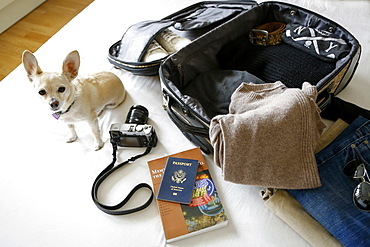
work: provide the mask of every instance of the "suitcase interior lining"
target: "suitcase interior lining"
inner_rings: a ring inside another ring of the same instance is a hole
[[[303,82],[307,81],[315,85],[326,75],[335,69],[335,63],[326,62],[284,43],[273,46],[258,46],[250,44],[248,37],[243,36],[230,44],[222,48],[218,55],[218,60],[220,64],[220,70],[202,73],[193,80],[182,90],[183,94],[188,95],[198,100],[205,110],[209,118],[219,115],[228,113],[228,108],[232,94],[241,83],[272,83],[278,81],[282,81],[288,88],[300,88]],[[204,82],[210,82],[207,87],[204,87]],[[241,74],[245,76],[240,78]]]
[[[201,37],[170,58],[171,66],[164,66],[164,76],[172,82],[169,86],[177,87],[177,95],[180,99],[192,97],[199,103],[198,109],[203,107],[204,111],[196,111],[200,117],[207,121],[219,114],[226,114],[229,102],[222,101],[220,105],[214,105],[220,102],[213,97],[228,97],[235,91],[235,86],[227,88],[219,85],[214,86],[212,79],[203,78],[202,80],[195,79],[211,71],[224,70],[235,70],[249,73],[266,82],[273,82],[280,80],[289,87],[301,87],[304,81],[308,81],[319,88],[329,81],[338,71],[341,66],[349,62],[351,56],[355,51],[353,43],[357,47],[357,40],[345,30],[331,21],[313,14],[309,12],[287,4],[268,3],[257,6],[211,31],[205,36]],[[350,54],[333,63],[326,62],[286,44],[281,44],[269,47],[260,47],[250,44],[248,38],[248,33],[250,29],[261,24],[274,21],[278,21],[286,23],[292,22],[311,27],[324,30],[331,28],[336,35],[346,40],[348,44],[352,45]],[[232,49],[236,50],[233,55]]]

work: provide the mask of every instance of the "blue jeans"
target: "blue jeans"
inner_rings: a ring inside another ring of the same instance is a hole
[[[370,212],[365,212],[360,210],[354,205],[352,197],[354,189],[360,182],[346,176],[343,172],[343,167],[350,161],[356,158],[355,151],[359,154],[364,162],[367,170],[370,171],[370,120],[364,118],[360,116],[349,126],[331,143],[324,149],[316,154],[316,159],[322,186],[316,189],[300,190],[289,190],[292,196],[319,222],[335,237],[345,246],[370,246]]]

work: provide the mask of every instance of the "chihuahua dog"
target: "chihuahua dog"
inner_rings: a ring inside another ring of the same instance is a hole
[[[37,92],[47,106],[52,112],[54,117],[63,121],[68,125],[70,132],[67,138],[67,142],[74,142],[77,138],[74,123],[81,121],[87,121],[91,127],[95,142],[95,150],[101,149],[104,144],[101,138],[98,121],[98,117],[105,108],[114,108],[121,104],[125,98],[126,91],[120,79],[114,74],[110,72],[102,72],[93,74],[86,76],[78,76],[78,71],[80,64],[80,57],[78,51],[73,51],[67,55],[63,62],[62,73],[54,72],[43,72],[40,67],[35,57],[31,52],[27,50],[23,52],[22,61],[28,77]]]

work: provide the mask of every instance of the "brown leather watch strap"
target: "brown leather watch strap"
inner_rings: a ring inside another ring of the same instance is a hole
[[[271,23],[266,23],[256,27],[256,28],[252,29],[249,33],[250,40],[252,44],[267,46],[270,45],[274,45],[278,44],[282,42],[282,35],[286,28],[286,24],[281,22],[269,22]]]

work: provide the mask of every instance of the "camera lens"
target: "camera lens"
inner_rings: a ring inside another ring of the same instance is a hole
[[[134,124],[146,124],[148,119],[149,112],[148,111],[144,106],[140,105],[133,105],[130,109],[127,116],[126,121],[125,123]]]

